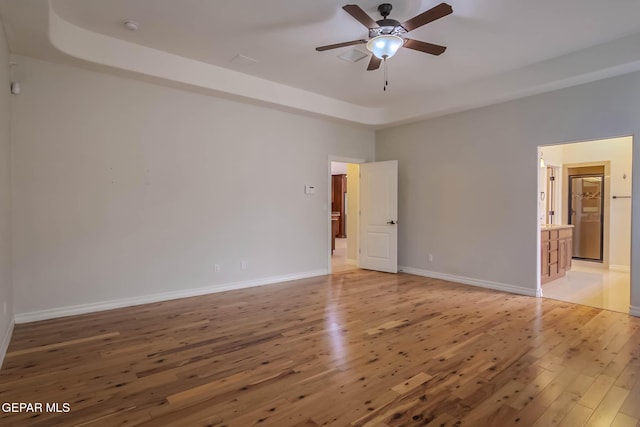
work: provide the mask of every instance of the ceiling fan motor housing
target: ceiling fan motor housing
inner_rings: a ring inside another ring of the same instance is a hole
[[[401,25],[399,21],[392,19],[387,18],[382,20],[377,21],[377,24],[381,27],[389,27],[394,28]]]
[[[390,14],[392,9],[392,5],[388,3],[383,3],[378,6],[378,10],[381,15],[383,19],[376,21],[378,28],[369,29],[370,37],[376,37],[381,35],[385,35],[389,34],[394,35],[398,35],[406,33],[406,30],[402,27],[400,22],[394,19],[387,18]]]
[[[391,19],[384,19],[376,22],[380,26],[376,28],[369,29],[369,33],[370,39],[377,36],[390,34],[393,35],[400,35],[408,33],[401,25],[398,21]]]

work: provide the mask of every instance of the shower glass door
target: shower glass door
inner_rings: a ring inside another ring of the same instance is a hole
[[[573,238],[573,258],[603,262],[603,243],[604,179],[603,175],[581,175],[579,176],[569,176],[569,223],[575,226]]]

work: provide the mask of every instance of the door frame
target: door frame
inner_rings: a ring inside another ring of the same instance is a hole
[[[535,160],[535,167],[537,171],[537,181],[539,184],[540,176],[540,169],[539,162],[541,151],[548,147],[552,147],[566,145],[593,142],[621,138],[631,138],[632,169],[634,163],[633,154],[637,148],[637,136],[633,134],[620,134],[622,135],[606,136],[590,139],[553,142],[536,146]],[[537,212],[536,217],[536,238],[535,242],[536,252],[536,298],[544,298],[541,281],[541,224]],[[609,228],[610,193],[605,199],[605,227],[604,231],[605,235],[603,252],[603,261],[601,265],[604,268],[609,269]],[[605,166],[605,191],[611,191],[611,183],[610,179],[611,175],[611,160],[568,164],[567,167],[596,166]],[[636,273],[633,268],[633,254],[630,260],[629,270],[630,278],[630,299],[631,303],[628,313],[636,317],[640,316],[633,305],[634,287]],[[562,177],[562,189],[561,200],[564,201],[568,196],[568,171],[563,164]],[[631,208],[631,226],[632,234],[634,227],[638,225],[634,223],[634,207],[632,203]],[[561,221],[566,219],[567,212],[562,212],[562,216]],[[539,192],[536,190],[536,200],[539,200]],[[629,245],[633,246],[632,241]]]
[[[563,203],[567,202],[567,209],[563,209],[563,216],[562,221],[568,224],[570,212],[568,208],[569,184],[569,169],[573,168],[588,167],[604,167],[603,187],[604,185],[603,204],[602,242],[601,240],[602,250],[602,262],[598,264],[603,268],[608,269],[610,261],[609,259],[610,243],[610,219],[611,197],[610,191],[611,187],[611,160],[605,160],[603,161],[563,164],[562,169],[563,182],[562,185],[562,197]]]
[[[332,178],[331,171],[331,163],[335,162],[357,164],[367,163],[367,160],[358,158],[353,158],[331,155],[329,155],[327,165],[327,187],[326,202],[324,211],[327,213],[326,218],[326,236],[331,236],[331,204],[332,196],[331,192],[332,188],[331,182]],[[327,241],[327,270],[328,274],[332,274],[332,261],[331,238],[329,237]],[[358,229],[359,227],[359,215],[358,217]],[[357,241],[356,244],[360,244]]]
[[[600,212],[599,243],[599,258],[593,258],[577,257],[572,254],[573,259],[604,263],[604,234],[605,222],[604,218],[606,209],[605,208],[605,199],[606,189],[604,188],[605,184],[605,177],[604,172],[600,174],[568,175],[568,195],[567,199],[568,213],[568,219],[567,223],[574,226],[574,242],[576,242],[577,218],[575,223],[573,222],[575,209],[574,210],[573,185],[573,179],[584,178],[600,178],[601,193],[600,200]],[[575,252],[575,246],[574,247],[574,254]]]

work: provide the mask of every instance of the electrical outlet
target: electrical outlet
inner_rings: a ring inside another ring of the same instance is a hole
[[[219,264],[215,264],[214,267],[214,272],[219,273],[221,270],[221,268]]]
[[[242,270],[246,270],[247,268],[247,262],[244,260],[242,260],[241,263],[241,268]]]
[[[430,253],[428,256],[428,258],[429,262],[433,262],[433,254]]]

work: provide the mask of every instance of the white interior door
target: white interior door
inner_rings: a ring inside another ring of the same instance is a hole
[[[359,243],[360,253],[358,266],[361,268],[393,273],[397,273],[397,193],[398,185],[397,174],[398,166],[397,161],[389,161],[360,164],[360,224]]]

